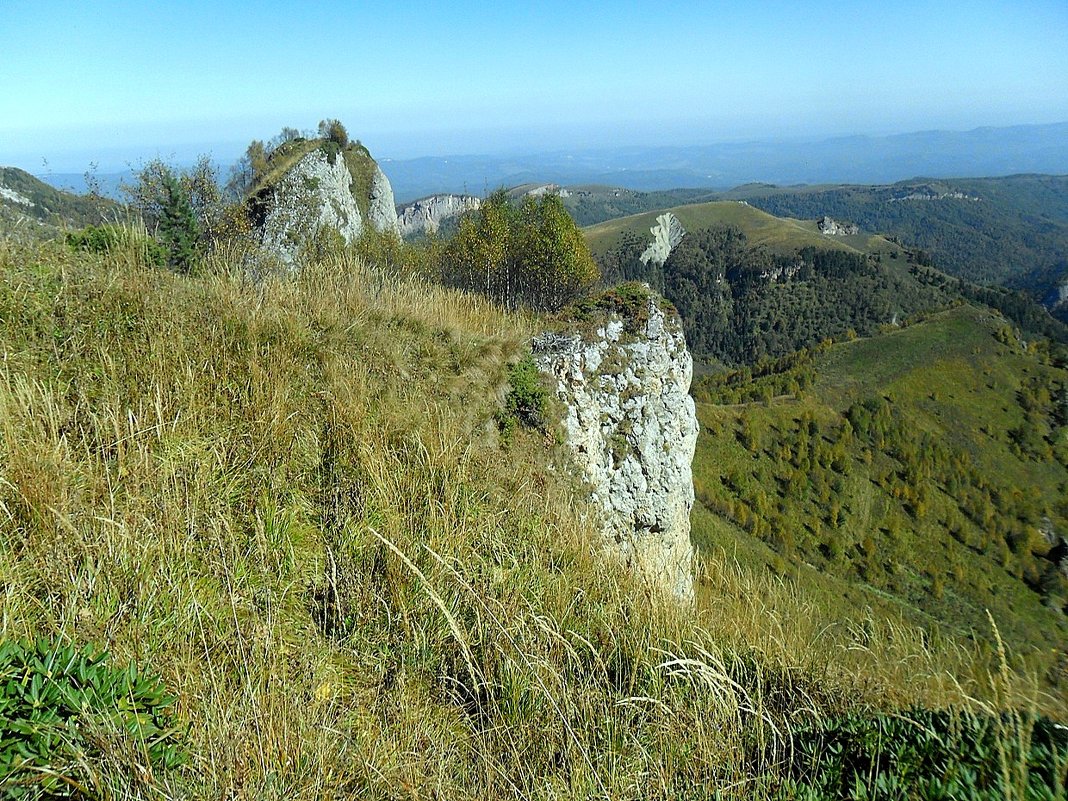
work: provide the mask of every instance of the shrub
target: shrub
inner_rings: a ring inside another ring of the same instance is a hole
[[[146,234],[144,230],[107,224],[99,226],[90,225],[81,230],[67,233],[65,238],[66,244],[76,251],[100,254],[107,254],[122,248],[128,248],[141,252],[146,263],[157,266],[166,266],[168,258],[168,252],[163,246]]]
[[[342,149],[348,146],[349,138],[346,128],[338,119],[325,119],[320,122],[318,128],[319,136],[324,139],[335,143]]]
[[[110,225],[95,226],[90,225],[83,229],[67,233],[65,238],[66,242],[72,249],[80,251],[101,254],[106,254],[115,248],[121,241],[121,231]]]
[[[497,418],[500,429],[506,441],[510,440],[517,422],[531,428],[544,429],[547,406],[547,394],[540,382],[540,375],[532,357],[528,355],[518,362],[509,366],[508,372],[510,389],[505,402],[505,407],[498,413]]]
[[[796,755],[792,765],[792,778],[781,791],[782,798],[899,799],[955,799],[1054,798],[1058,789],[1063,793],[1068,757],[1068,731],[1045,718],[1028,719],[1009,713],[994,717],[939,710],[915,709],[903,714],[854,715],[826,720],[816,728],[795,732]]]
[[[11,640],[0,642],[0,786],[9,798],[62,797],[86,797],[74,788],[91,786],[95,778],[86,771],[99,769],[103,760],[102,743],[112,736],[124,741],[123,753],[148,763],[137,766],[139,775],[151,775],[151,770],[171,770],[187,760],[171,710],[175,699],[167,695],[158,677],[141,671],[133,662],[125,668],[113,666],[107,653],[87,647],[81,650],[42,639],[33,644]]]

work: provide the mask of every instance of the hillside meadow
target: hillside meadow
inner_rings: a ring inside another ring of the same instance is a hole
[[[1028,752],[1038,709],[1057,714],[1061,707],[1018,654],[933,635],[893,608],[829,603],[820,589],[771,571],[748,555],[764,546],[742,537],[703,541],[698,608],[677,608],[618,566],[594,538],[578,488],[567,479],[552,432],[522,430],[505,443],[494,420],[508,391],[507,372],[542,323],[529,313],[504,313],[483,300],[335,250],[296,276],[248,277],[236,255],[216,254],[186,277],[150,265],[143,235],[133,232],[105,254],[76,253],[60,243],[24,246],[0,239],[0,630],[3,641],[35,641],[106,650],[112,663],[156,675],[173,700],[178,766],[154,765],[141,723],[125,729],[105,712],[84,709],[76,725],[86,738],[45,769],[5,762],[4,792],[30,798],[61,776],[62,793],[85,798],[309,799],[314,798],[789,798],[830,782],[803,753],[814,731],[844,731],[842,719],[884,722],[917,705],[948,710],[943,746],[958,760],[971,758],[970,738],[993,732],[985,797],[1025,798],[1034,780],[1065,796],[1056,749],[1035,769]],[[697,508],[695,531],[710,513]]]

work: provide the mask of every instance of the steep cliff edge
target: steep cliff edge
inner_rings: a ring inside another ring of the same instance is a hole
[[[474,196],[446,194],[433,196],[415,201],[403,207],[398,216],[399,229],[401,236],[406,237],[437,232],[443,222],[456,218],[468,210],[477,210],[481,204],[480,198]]]
[[[565,443],[581,477],[590,487],[594,507],[600,511],[602,533],[628,563],[668,593],[687,602],[693,599],[692,559],[689,518],[694,499],[691,468],[698,432],[694,403],[688,392],[692,376],[692,361],[677,313],[647,288],[626,285],[585,306],[581,332],[545,333],[534,339],[534,360],[541,371],[554,379],[556,395],[564,406]]]
[[[333,142],[321,140],[299,140],[280,147],[271,157],[268,172],[249,197],[250,216],[264,246],[286,264],[294,264],[301,251],[317,242],[321,236],[336,233],[349,243],[354,242],[368,225],[375,231],[399,231],[391,184],[363,145],[352,144],[342,149]]]

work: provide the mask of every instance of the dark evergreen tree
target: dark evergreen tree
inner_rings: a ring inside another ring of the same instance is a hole
[[[200,233],[189,194],[170,170],[165,170],[161,176],[162,199],[157,231],[160,240],[168,252],[168,264],[178,272],[189,273],[195,260]]]

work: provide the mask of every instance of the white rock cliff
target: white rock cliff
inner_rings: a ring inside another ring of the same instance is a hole
[[[436,233],[444,221],[457,217],[466,211],[480,208],[481,200],[475,196],[446,194],[436,195],[418,200],[402,208],[398,217],[400,234],[405,237],[428,233]]]
[[[577,334],[543,334],[534,340],[534,359],[540,370],[554,379],[557,397],[564,404],[566,444],[582,478],[590,487],[594,507],[600,511],[603,537],[617,548],[624,561],[672,596],[689,603],[694,598],[689,516],[694,500],[691,466],[698,433],[694,402],[688,393],[692,375],[692,362],[677,313],[665,313],[657,296],[642,299],[639,313],[630,315],[612,312],[590,337]]]
[[[336,231],[350,244],[358,239],[367,224],[377,231],[397,231],[397,220],[392,189],[387,178],[375,163],[365,201],[368,216],[365,220],[353,188],[353,177],[342,154],[331,156],[318,147],[300,158],[268,192],[264,200],[264,211],[259,230],[263,246],[286,264],[294,265],[303,248],[325,232]]]
[[[394,195],[390,182],[377,163],[374,168],[369,195],[368,221],[372,228],[377,231],[399,233],[398,217],[396,212]]]

